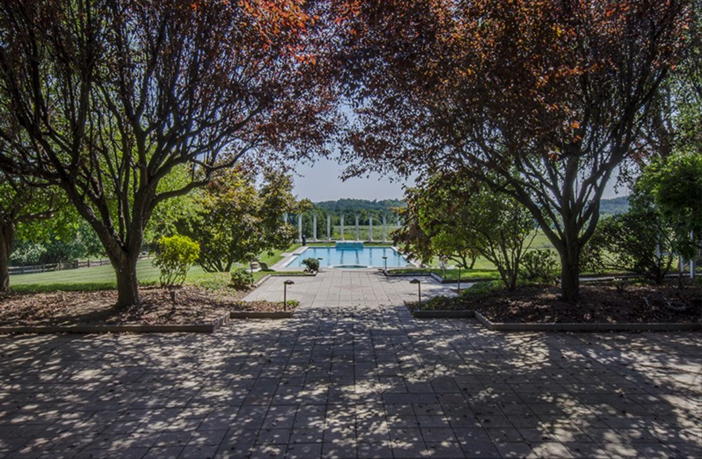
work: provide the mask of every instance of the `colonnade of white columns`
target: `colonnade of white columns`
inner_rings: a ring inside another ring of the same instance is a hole
[[[318,227],[318,222],[317,215],[313,213],[312,218],[313,227],[312,236],[312,241],[319,242],[317,229]],[[331,241],[332,234],[331,219],[331,215],[328,214],[326,221],[326,241]],[[382,220],[382,242],[387,242],[387,220],[386,215],[383,215]],[[303,237],[302,230],[302,217],[304,216],[297,214],[298,232],[298,242],[302,242]],[[344,215],[340,215],[340,240],[344,240],[345,236],[345,230]],[[373,218],[371,215],[369,218],[368,241],[373,242]],[[359,218],[357,214],[355,217],[355,240],[360,241],[359,222]],[[288,223],[288,215],[286,212],[282,218],[284,223]]]

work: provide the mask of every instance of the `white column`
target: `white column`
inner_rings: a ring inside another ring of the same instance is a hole
[[[344,215],[341,215],[340,220],[340,239],[341,241],[345,240],[344,237]]]
[[[327,216],[327,241],[331,241],[331,217],[329,213]]]
[[[387,238],[386,223],[386,215],[383,215],[383,229],[382,240],[384,243],[387,242]]]
[[[355,240],[358,241],[359,239],[359,222],[358,215],[356,215],[355,218]]]
[[[313,241],[316,242],[317,240],[317,215],[315,214],[313,214]]]
[[[369,237],[368,241],[371,242],[373,241],[373,219],[372,215],[370,216],[369,217]]]
[[[302,214],[298,214],[298,242],[302,242]]]

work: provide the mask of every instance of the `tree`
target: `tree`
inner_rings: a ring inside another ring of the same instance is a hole
[[[521,259],[529,248],[535,236],[533,218],[527,209],[506,193],[496,193],[483,187],[480,191],[471,196],[470,207],[472,229],[476,232],[477,248],[479,254],[495,265],[506,288],[511,291],[516,289]]]
[[[348,38],[338,63],[346,91],[356,110],[357,121],[348,129],[348,160],[356,163],[348,169],[349,176],[369,170],[393,170],[403,173],[449,170],[474,177],[507,194],[527,208],[560,255],[562,296],[571,303],[579,299],[580,250],[596,230],[602,193],[619,165],[631,158],[645,153],[642,131],[650,117],[650,106],[681,52],[683,31],[688,22],[689,0],[653,1],[585,1],[539,0],[456,2],[449,0],[422,0],[414,2],[356,2],[340,25]]]
[[[455,175],[438,174],[429,178],[422,186],[406,189],[405,196],[408,206],[402,217],[404,226],[394,233],[396,242],[404,243],[403,251],[412,254],[423,262],[428,262],[436,256],[452,260],[470,269],[474,266],[478,243],[475,230],[472,226],[470,207],[471,191],[475,192],[477,189],[474,184],[468,184]]]
[[[510,290],[516,289],[520,262],[535,236],[533,219],[528,211],[507,194],[494,192],[476,182],[458,174],[438,174],[427,179],[423,186],[408,190],[405,197],[409,206],[404,213],[406,223],[397,234],[409,251],[425,261],[434,256],[452,257],[467,267],[466,258],[480,255],[495,265],[505,286]]]
[[[699,151],[678,152],[665,158],[660,158],[645,167],[638,184],[641,193],[646,193],[650,195],[662,217],[663,221],[673,229],[674,249],[683,256],[690,259],[695,257],[702,241],[702,156]]]
[[[670,237],[670,229],[666,226],[658,212],[652,208],[645,209],[633,209],[624,214],[608,216],[601,221],[594,235],[589,242],[585,250],[589,260],[589,264],[596,268],[630,271],[647,277],[656,283],[661,284],[672,267],[674,259],[673,250]]]
[[[429,263],[438,254],[432,243],[431,237],[422,227],[420,221],[420,216],[423,209],[420,205],[419,195],[421,191],[419,188],[409,188],[405,192],[406,207],[397,208],[397,213],[403,224],[397,229],[391,233],[393,244],[400,247],[402,253],[409,259],[418,259],[422,263]]]
[[[44,186],[37,184],[30,183],[20,178],[13,177],[0,172],[0,292],[10,291],[9,265],[18,225],[30,223],[34,221],[46,219],[52,216],[54,210],[55,194]]]
[[[289,176],[279,171],[264,171],[261,187],[256,188],[257,175],[250,171],[246,172],[240,168],[231,170],[225,171],[205,189],[201,196],[194,199],[194,207],[198,210],[189,218],[182,220],[176,224],[182,234],[187,235],[200,243],[202,249],[200,255],[199,264],[207,271],[230,271],[235,262],[250,262],[263,252],[287,248],[293,239],[297,228],[282,221],[282,214],[287,213],[300,213],[311,207],[309,201],[297,201],[292,193],[293,184]]]
[[[329,112],[330,92],[319,86],[313,49],[319,43],[313,17],[301,0],[284,0],[280,2],[196,0],[149,0],[129,3],[116,0],[43,0],[37,1],[7,0],[0,7],[0,144],[0,169],[25,177],[35,177],[62,188],[73,205],[96,232],[116,272],[119,309],[139,303],[136,264],[149,218],[160,203],[205,185],[216,170],[230,166],[249,154],[284,159],[323,150],[324,135],[333,125],[324,119]],[[189,180],[177,188],[163,186],[164,179],[176,169],[184,170]]]

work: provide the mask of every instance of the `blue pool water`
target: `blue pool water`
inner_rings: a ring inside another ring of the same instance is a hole
[[[407,260],[394,250],[388,247],[375,247],[349,248],[339,249],[335,247],[309,247],[285,266],[290,267],[302,267],[302,260],[309,258],[323,258],[320,262],[320,267],[349,266],[364,266],[382,268],[385,266],[382,256],[387,256],[387,267],[403,267],[410,266]]]

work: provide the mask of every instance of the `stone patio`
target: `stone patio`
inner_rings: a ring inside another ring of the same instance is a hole
[[[508,334],[487,331],[472,320],[414,320],[401,302],[414,297],[417,288],[405,279],[387,279],[371,271],[328,271],[315,278],[296,278],[288,297],[302,301],[294,319],[275,321],[254,320],[234,322],[213,335],[0,336],[0,457],[94,458],[200,458],[287,457],[292,458],[421,457],[702,457],[702,341],[699,333],[593,334],[540,333]],[[283,295],[274,278],[250,296]],[[424,279],[422,289],[430,294],[445,288]]]

